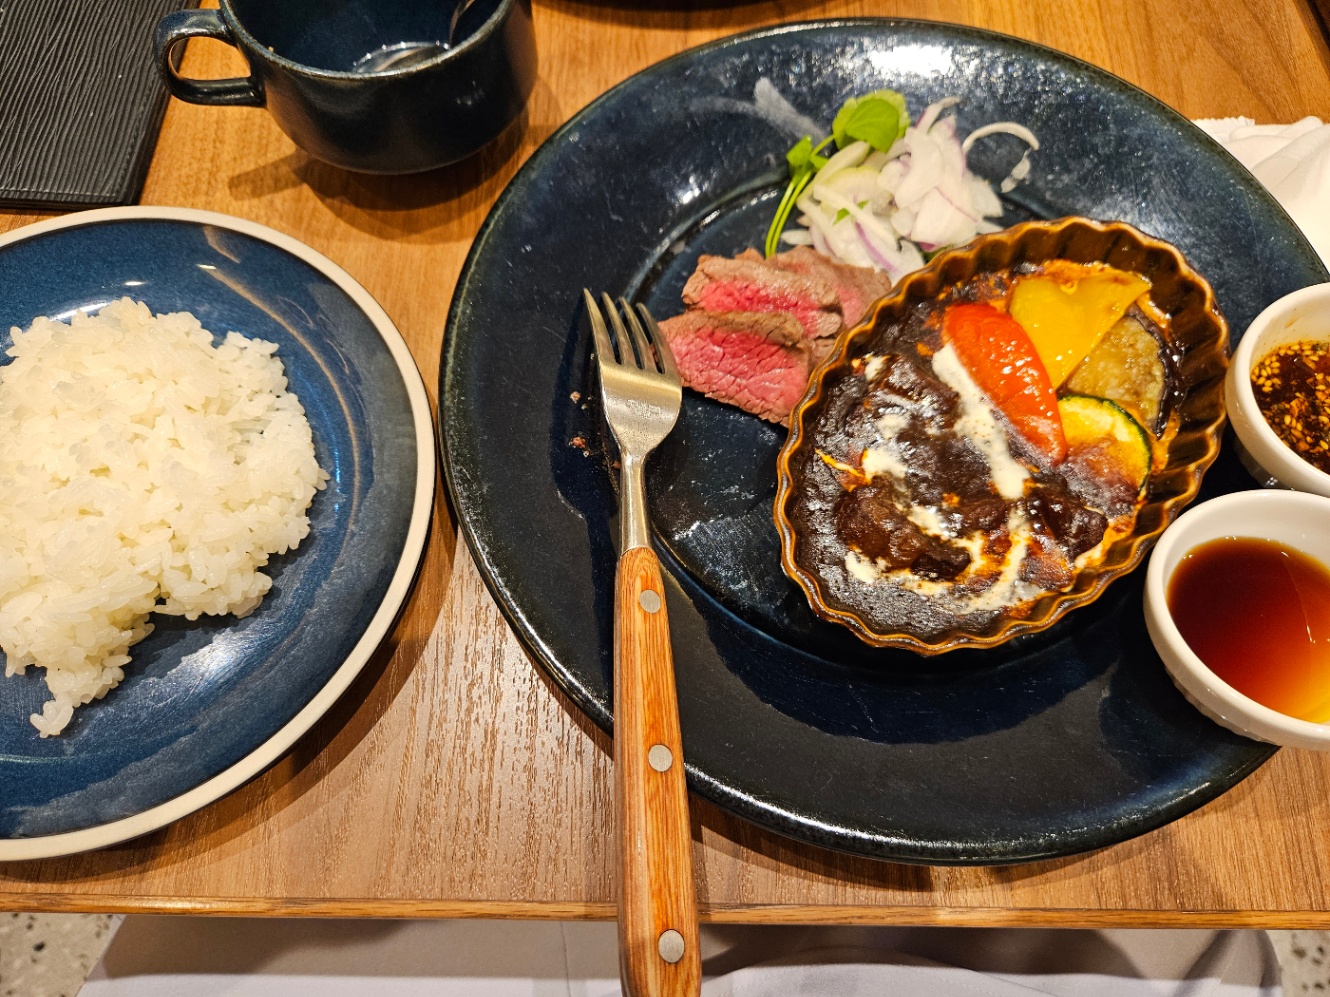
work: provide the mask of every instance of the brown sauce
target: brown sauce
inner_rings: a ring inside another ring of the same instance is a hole
[[[1261,359],[1251,373],[1252,386],[1259,410],[1270,426],[1284,443],[1320,470],[1330,474],[1330,344],[1313,341],[1300,341],[1274,349]]]
[[[1004,498],[995,486],[989,460],[976,442],[957,428],[962,408],[958,392],[938,378],[934,358],[944,347],[940,329],[945,308],[957,302],[1004,300],[1011,274],[987,274],[913,306],[901,319],[879,327],[860,340],[849,362],[824,376],[824,405],[808,424],[809,444],[798,451],[790,464],[801,493],[790,514],[801,539],[801,564],[819,577],[829,604],[849,609],[878,633],[901,630],[930,639],[957,627],[981,629],[1000,617],[1021,618],[1045,594],[1063,590],[1074,582],[1077,558],[1101,544],[1113,522],[1135,515],[1136,490],[1117,509],[1098,478],[1082,480],[1071,466],[1038,467],[1015,435],[1005,437],[1012,456],[1025,464],[1029,477],[1021,497]],[[867,449],[884,444],[878,419],[894,420],[893,447],[904,473],[867,478],[858,468]],[[1029,534],[1015,580],[1002,580],[1004,563],[1016,542],[1008,521],[1012,514]],[[848,559],[860,557],[891,573],[868,585],[854,575]],[[946,535],[911,522],[910,509],[925,509]],[[985,597],[988,591],[1011,591],[1011,596]],[[865,357],[875,358],[871,375]]]
[[[1186,643],[1210,669],[1235,689],[1263,705],[1290,716],[1319,723],[1330,720],[1330,570],[1305,554],[1273,541],[1247,538],[1222,538],[1202,544],[1187,553],[1170,579],[1166,600],[1173,619]]]

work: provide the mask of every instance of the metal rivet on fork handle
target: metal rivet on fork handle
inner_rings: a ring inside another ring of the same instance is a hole
[[[647,589],[640,594],[638,600],[641,607],[644,611],[654,614],[660,610],[662,603],[659,594],[652,590]]]
[[[648,751],[648,762],[651,768],[658,772],[667,772],[672,765],[673,757],[671,750],[665,744],[655,744]]]
[[[658,952],[663,960],[672,964],[678,963],[682,958],[685,952],[685,943],[682,935],[676,929],[668,929],[659,935],[658,946]]]

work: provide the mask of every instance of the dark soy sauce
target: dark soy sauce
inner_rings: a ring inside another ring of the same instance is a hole
[[[1167,597],[1170,614],[1187,644],[1213,672],[1244,695],[1270,708],[1290,716],[1315,722],[1330,721],[1330,569],[1306,555],[1277,542],[1251,538],[1221,538],[1199,545],[1185,555],[1170,579]]]

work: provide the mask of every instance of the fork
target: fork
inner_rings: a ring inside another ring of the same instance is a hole
[[[681,404],[681,382],[670,349],[647,309],[619,298],[623,316],[608,295],[603,295],[604,314],[588,290],[583,295],[593,332],[606,420],[619,447],[622,468],[620,495],[621,545],[616,577],[614,648],[614,748],[617,834],[618,926],[621,979],[626,997],[693,997],[700,993],[701,971],[692,860],[691,833],[669,630],[660,564],[652,548],[643,473],[645,458],[674,428]]]

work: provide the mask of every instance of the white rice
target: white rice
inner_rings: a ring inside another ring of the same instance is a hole
[[[22,673],[30,663],[44,668],[52,699],[30,718],[43,737],[63,731],[75,707],[101,697],[122,680],[130,646],[151,633],[150,611],[196,619],[200,614],[244,616],[257,607],[272,583],[260,570],[273,554],[293,549],[310,532],[306,509],[329,476],[316,463],[310,426],[270,343],[229,332],[219,346],[189,312],[154,316],[146,306],[125,297],[88,316],[78,312],[69,325],[38,317],[27,331],[13,329],[12,363],[0,368],[0,647],[6,655],[6,675]]]

